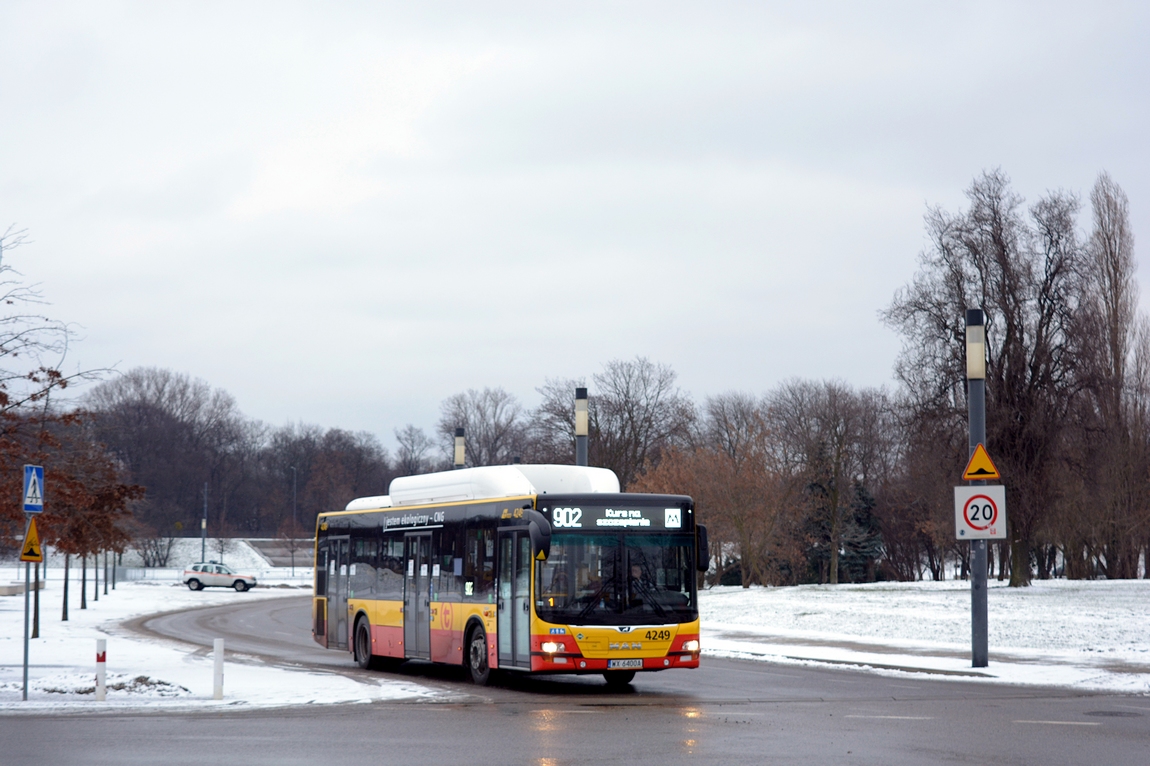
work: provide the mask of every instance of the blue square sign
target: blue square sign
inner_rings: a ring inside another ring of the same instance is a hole
[[[44,470],[42,466],[24,465],[24,479],[23,510],[28,513],[38,513],[43,511],[44,475]]]

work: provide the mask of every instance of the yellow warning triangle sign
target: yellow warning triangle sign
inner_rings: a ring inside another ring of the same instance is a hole
[[[30,562],[43,563],[43,557],[40,540],[38,534],[35,518],[30,519],[28,530],[22,545],[22,553],[20,559],[21,562]]]
[[[1001,479],[1000,474],[982,443],[978,444],[967,465],[962,478],[967,481]]]

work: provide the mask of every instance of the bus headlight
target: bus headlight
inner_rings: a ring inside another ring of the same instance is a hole
[[[688,640],[683,643],[682,647],[682,651],[694,653],[699,651],[700,644],[698,640]]]
[[[555,642],[543,642],[540,649],[545,653],[554,653],[564,649],[563,644]]]

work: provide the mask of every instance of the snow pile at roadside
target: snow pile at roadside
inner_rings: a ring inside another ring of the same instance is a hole
[[[247,602],[256,599],[291,597],[310,593],[310,589],[269,581],[270,586],[243,593],[222,589],[194,592],[168,581],[149,580],[119,584],[106,595],[93,602],[89,579],[87,611],[79,609],[78,571],[72,570],[69,622],[61,621],[62,572],[56,569],[41,595],[40,638],[30,641],[29,701],[22,701],[24,595],[0,597],[0,712],[60,710],[71,711],[141,707],[210,708],[221,706],[267,707],[298,704],[326,704],[430,697],[438,693],[408,681],[373,675],[350,677],[341,674],[277,667],[227,654],[223,701],[213,701],[213,660],[211,651],[164,640],[137,636],[117,627],[125,620],[150,614],[189,608]],[[96,638],[107,638],[107,702],[94,703]]]
[[[1150,693],[1150,580],[1082,581],[1049,580],[1018,590],[992,580],[988,595],[990,667],[972,670],[970,660],[970,584],[964,581],[760,588],[719,587],[700,594],[705,654],[782,662],[815,661],[934,673],[960,679]]]
[[[173,580],[187,567],[204,559],[224,563],[238,573],[254,575],[258,578],[269,576],[277,577],[286,575],[288,569],[271,567],[266,560],[247,540],[240,538],[207,538],[205,545],[199,537],[173,538],[167,567],[148,571],[148,579],[156,579],[156,575],[169,577]],[[23,581],[23,567],[13,557],[0,561],[0,582],[7,579]],[[311,546],[296,552],[297,565],[295,570],[297,577],[310,577],[312,557]],[[63,555],[48,545],[47,550],[47,569],[52,577],[63,568],[65,559]],[[121,555],[121,566],[135,568],[144,566],[140,554],[132,548]],[[79,570],[80,562],[73,556],[70,562],[74,571]],[[97,563],[103,578],[103,556]],[[93,571],[93,562],[90,558],[88,563],[90,579]],[[7,571],[13,575],[8,579]]]

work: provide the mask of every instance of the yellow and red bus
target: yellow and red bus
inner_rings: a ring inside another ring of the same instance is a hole
[[[532,673],[603,674],[610,685],[629,685],[636,672],[698,667],[700,651],[696,572],[707,570],[706,528],[695,524],[693,500],[683,495],[620,493],[618,480],[610,470],[575,466],[519,464],[456,470],[394,479],[386,496],[354,499],[344,511],[321,514],[317,520],[313,638],[325,647],[349,651],[361,667],[385,667],[411,659],[466,666],[474,683],[487,684],[493,670]]]

